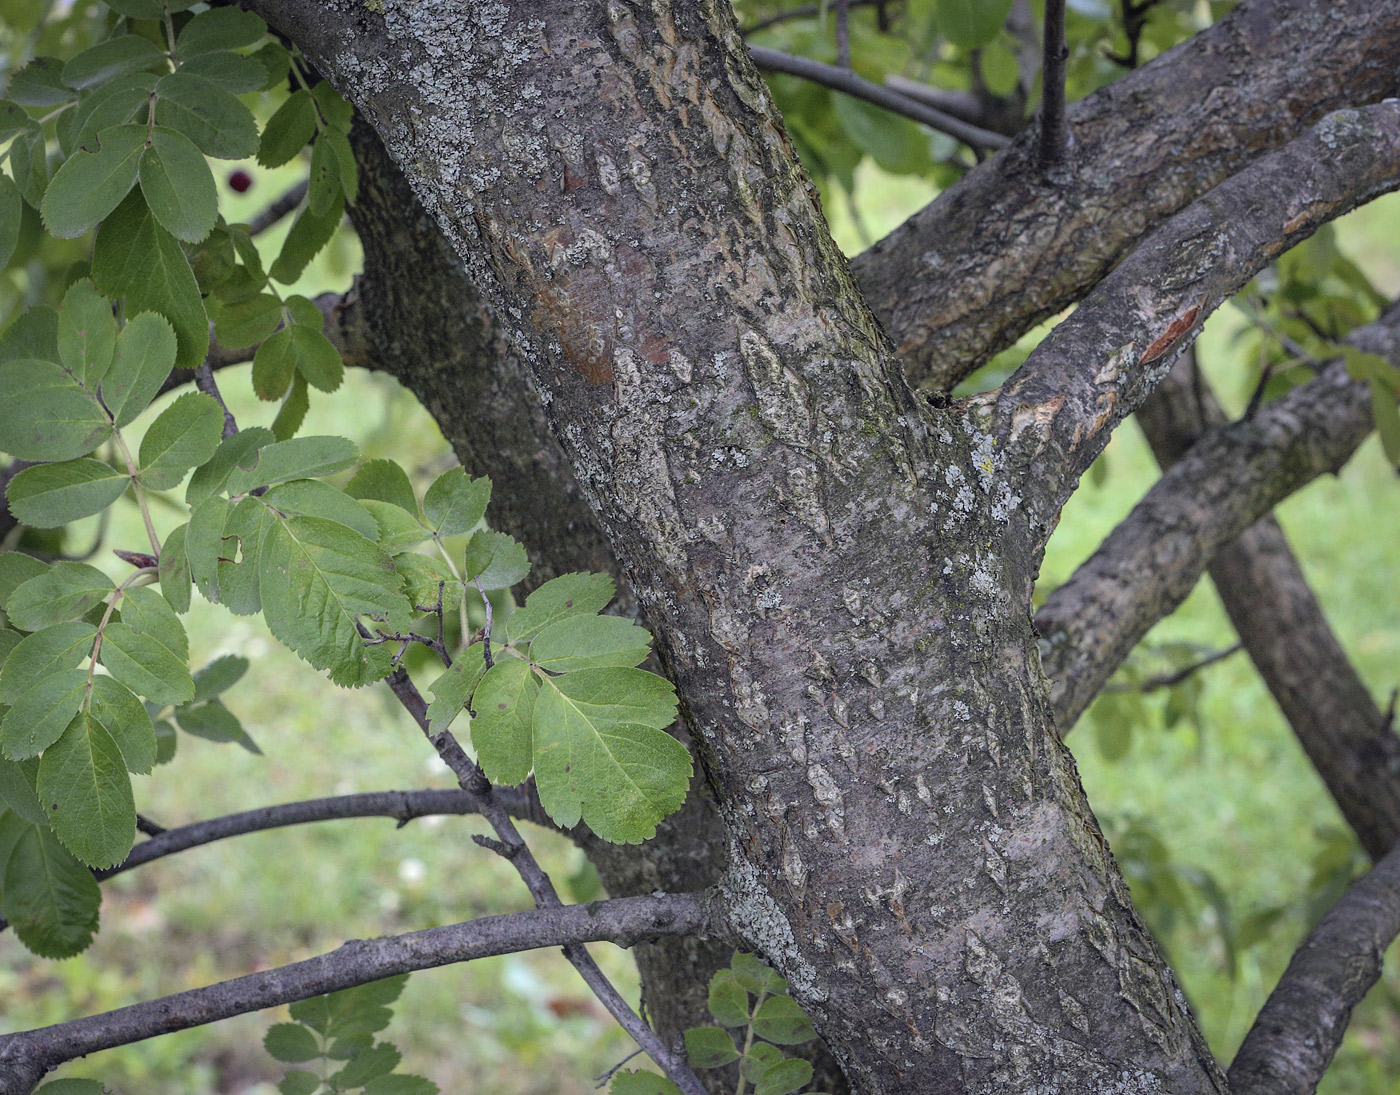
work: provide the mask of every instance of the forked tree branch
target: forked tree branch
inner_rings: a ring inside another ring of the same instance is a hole
[[[80,1056],[400,974],[491,956],[547,947],[581,948],[585,942],[608,941],[624,947],[660,935],[707,934],[720,929],[711,903],[704,894],[665,894],[503,914],[379,939],[353,941],[318,957],[52,1026],[0,1036],[0,1095],[26,1095],[48,1070]]]
[[[1147,397],[1209,314],[1273,259],[1328,222],[1400,184],[1400,98],[1362,109],[1338,111],[1285,147],[1256,162],[1162,225],[1046,337],[999,392],[985,398],[993,405],[990,426],[1004,455],[1006,471],[1024,499],[1011,530],[1025,551],[1042,547],[1079,479],[1106,444],[1113,428]]]
[[[1194,38],[1068,108],[1075,139],[1073,163],[1066,179],[1046,187],[1035,165],[1037,133],[1028,129],[1005,151],[984,163],[852,263],[853,273],[905,360],[911,383],[944,391],[1033,326],[1083,296],[1152,228],[1271,149],[1286,143],[1330,110],[1372,102],[1400,93],[1400,5],[1351,0],[1342,19],[1336,0],[1252,0]]]
[[[1223,605],[1259,673],[1287,719],[1303,749],[1368,854],[1376,861],[1400,840],[1400,742],[1334,634],[1277,520],[1269,514],[1217,553],[1208,568]],[[1140,409],[1137,419],[1164,469],[1180,459],[1194,441],[1225,418],[1189,353]]]
[[[1248,1033],[1228,1072],[1231,1091],[1238,1095],[1307,1095],[1315,1090],[1340,1044],[1353,1010],[1379,978],[1386,949],[1400,932],[1400,848],[1395,848],[1347,891],[1303,942]]]
[[[1073,576],[1051,594],[1035,618],[1042,637],[1042,665],[1051,683],[1051,696],[1060,732],[1066,733],[1143,635],[1185,599],[1216,552],[1294,491],[1319,475],[1340,468],[1372,429],[1369,387],[1349,377],[1342,362],[1335,362],[1311,382],[1262,407],[1255,417],[1212,431],[1166,473]],[[1400,363],[1400,345],[1391,328],[1400,318],[1393,313],[1351,334],[1349,342]]]

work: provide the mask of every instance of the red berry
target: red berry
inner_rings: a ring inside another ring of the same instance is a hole
[[[252,185],[252,178],[248,173],[242,170],[236,170],[229,176],[229,185],[236,193],[243,193],[250,189]]]

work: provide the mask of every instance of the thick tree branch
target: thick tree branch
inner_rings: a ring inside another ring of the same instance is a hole
[[[1229,1069],[1230,1090],[1237,1095],[1308,1095],[1313,1092],[1340,1044],[1353,1010],[1380,977],[1385,950],[1400,932],[1400,850],[1391,850],[1373,869],[1354,884],[1306,938],[1264,1006]]]
[[[944,391],[1024,332],[1084,295],[1153,227],[1266,152],[1292,139],[1329,110],[1376,101],[1400,92],[1400,5],[1357,0],[1252,0],[1186,43],[1070,107],[1067,118],[1075,134],[1074,161],[1064,181],[1046,187],[1035,167],[1037,134],[1029,129],[1008,149],[974,170],[852,264],[853,273],[904,357],[912,382]]]
[[[796,76],[853,96],[947,134],[976,148],[995,149],[1006,147],[1010,142],[1005,135],[981,128],[893,89],[867,81],[851,70],[788,54],[763,46],[750,46],[750,52],[756,65],[761,69]]]
[[[1147,630],[1184,600],[1215,553],[1291,493],[1320,474],[1339,469],[1372,428],[1368,385],[1350,378],[1342,362],[1334,362],[1313,381],[1262,407],[1255,417],[1211,432],[1174,465],[1066,583],[1053,592],[1035,618],[1042,637],[1042,666],[1051,683],[1051,698],[1062,733],[1068,730]],[[1351,334],[1349,342],[1400,363],[1400,346],[1392,314]]]
[[[658,935],[703,934],[721,930],[705,894],[662,894],[503,914],[381,939],[353,941],[318,957],[53,1026],[0,1036],[0,1095],[26,1095],[44,1073],[62,1063],[95,1052],[404,973],[498,955],[547,947],[582,948],[585,942],[608,941],[626,947]]]
[[[1400,184],[1400,103],[1399,99],[1356,110],[1337,111],[1287,146],[1256,162],[1165,223],[1107,277],[1069,318],[1054,329],[999,392],[986,397],[1007,471],[1024,497],[1013,525],[1023,550],[1037,551],[1053,528],[1061,508],[1116,426],[1145,399],[1207,316],[1271,260],[1315,231],[1319,226]]]
[[[1376,861],[1400,840],[1400,742],[1333,633],[1276,519],[1270,514],[1215,554],[1208,569],[1224,606],[1260,674],[1313,765],[1369,855]],[[1138,421],[1164,469],[1182,457],[1196,439],[1225,418],[1189,353],[1137,413]]]

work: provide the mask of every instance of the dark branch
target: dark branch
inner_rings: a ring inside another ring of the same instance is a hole
[[[818,16],[823,12],[825,5],[813,3],[786,10],[758,20],[741,28],[740,32],[744,37],[787,21]],[[868,7],[872,6],[882,9],[892,0],[844,0],[849,8]]]
[[[1008,150],[979,166],[851,265],[861,287],[897,346],[913,384],[944,391],[1041,321],[1061,311],[1097,284],[1153,227],[1270,150],[1286,143],[1330,110],[1372,102],[1400,93],[1400,5],[1352,4],[1345,19],[1334,18],[1334,0],[1253,0],[1179,47],[1069,107],[1067,115],[1076,142],[1068,180],[1046,187],[1036,167],[1037,133],[1028,129]]]
[[[1066,83],[1068,51],[1065,35],[1065,0],[1045,0],[1042,72],[1042,99],[1038,156],[1039,167],[1048,175],[1064,164],[1070,139],[1066,116]]]
[[[26,1095],[46,1071],[62,1063],[87,1054],[404,973],[496,955],[555,946],[578,950],[589,941],[607,941],[626,947],[660,935],[709,934],[718,928],[709,902],[703,893],[613,899],[592,904],[540,909],[481,918],[457,924],[372,940],[356,940],[318,957],[69,1022],[0,1037],[0,1091],[7,1095]]]
[[[1243,649],[1242,643],[1235,643],[1229,647],[1216,651],[1209,655],[1174,672],[1152,676],[1137,684],[1109,684],[1104,687],[1103,692],[1135,692],[1145,694],[1174,687],[1196,674],[1228,658]]]
[[[1303,136],[1254,163],[1160,227],[1051,332],[994,398],[991,428],[1006,455],[1006,468],[1024,499],[1011,531],[1029,548],[1043,544],[1080,477],[1104,447],[1114,427],[1148,396],[1209,314],[1269,262],[1331,220],[1400,184],[1400,99],[1334,113]]]
[[[795,56],[762,46],[750,46],[750,52],[755,63],[761,69],[796,76],[851,95],[954,137],[976,148],[991,149],[1006,147],[1010,142],[1004,135],[979,128],[891,89],[866,80],[850,70]]]
[[[291,187],[248,223],[250,234],[255,235],[262,233],[295,210],[308,193],[308,182],[304,180]]]
[[[1313,1092],[1340,1044],[1353,1010],[1380,977],[1384,952],[1400,931],[1400,850],[1390,851],[1373,869],[1354,884],[1299,947],[1240,1048],[1228,1074],[1231,1091],[1239,1095],[1306,1095]]]

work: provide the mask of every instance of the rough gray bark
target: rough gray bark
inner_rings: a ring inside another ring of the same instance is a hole
[[[1389,725],[1331,629],[1277,520],[1270,514],[1223,548],[1212,559],[1208,570],[1222,602],[1246,649],[1325,786],[1371,858],[1378,861],[1400,838],[1400,739]],[[1187,355],[1137,413],[1139,424],[1164,469],[1182,457],[1194,441],[1225,418],[1204,380],[1196,371],[1193,355]]]
[[[1248,0],[1208,30],[1070,107],[1068,118],[1076,143],[1065,177],[1047,185],[1036,166],[1036,133],[1028,129],[1006,151],[980,166],[852,263],[859,283],[905,359],[912,383],[944,391],[1023,333],[1084,295],[1152,228],[1272,148],[1279,147],[1332,109],[1369,103],[1400,93],[1400,5],[1391,0]]]

